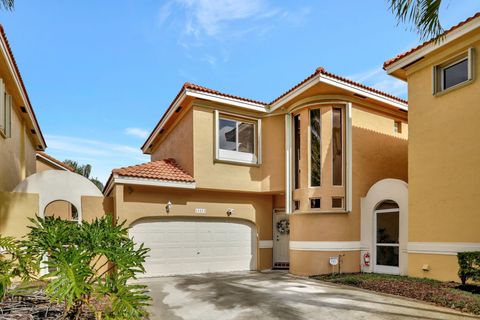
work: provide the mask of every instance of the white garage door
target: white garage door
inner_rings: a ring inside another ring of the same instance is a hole
[[[145,264],[146,277],[170,275],[247,270],[253,270],[256,266],[256,238],[254,225],[244,222],[235,222],[218,219],[159,219],[157,220],[147,220],[134,224],[130,230],[130,235],[136,243],[143,243],[151,250]]]

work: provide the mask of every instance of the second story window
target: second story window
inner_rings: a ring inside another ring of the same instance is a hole
[[[2,79],[0,79],[0,137],[2,136],[7,138],[11,138],[11,123],[12,101],[12,97],[5,91],[5,87],[4,83]]]
[[[456,57],[434,67],[434,80],[433,93],[436,94],[452,89],[463,84],[465,84],[473,80],[473,49],[471,48],[466,52]]]
[[[310,184],[312,187],[321,186],[321,123],[321,116],[320,109],[311,109],[310,112],[310,131],[311,137],[310,136],[311,149],[310,156],[311,172],[310,177],[311,179]]]
[[[343,185],[343,148],[342,125],[342,109],[338,108],[333,108],[332,137],[332,155],[333,177],[333,185],[339,186]]]
[[[224,115],[220,115],[218,119],[218,128],[217,132],[218,138],[217,159],[220,160],[257,164],[257,131],[258,123],[254,120],[237,118]]]

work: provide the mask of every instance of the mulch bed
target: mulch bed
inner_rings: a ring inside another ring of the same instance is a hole
[[[6,297],[0,303],[0,320],[53,320],[62,319],[64,312],[64,305],[52,303],[46,298],[42,290],[38,290],[27,294],[17,295],[10,295]],[[87,311],[81,315],[80,319],[91,320],[95,319],[94,315]]]
[[[413,278],[402,276],[383,275],[375,274],[343,274],[339,275],[326,275],[314,276],[313,278],[320,280],[352,286],[383,293],[401,296],[434,304],[478,315],[480,315],[480,286],[474,285],[470,285],[462,286],[453,282],[443,282],[426,279]]]

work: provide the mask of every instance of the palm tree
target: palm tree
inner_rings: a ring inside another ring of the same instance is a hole
[[[66,165],[70,166],[76,173],[81,175],[88,179],[93,183],[94,183],[102,192],[104,187],[102,183],[102,182],[99,181],[97,177],[94,177],[90,178],[90,175],[92,167],[90,164],[82,165],[81,165],[76,161],[68,159],[67,159],[63,161]]]
[[[14,9],[14,0],[0,0],[0,8],[3,9],[10,11]]]
[[[390,9],[396,16],[398,23],[403,23],[408,22],[413,24],[412,29],[416,31],[422,40],[426,40],[435,39],[436,41],[441,40],[441,36],[444,31],[439,20],[439,11],[442,0],[388,0],[390,4]]]

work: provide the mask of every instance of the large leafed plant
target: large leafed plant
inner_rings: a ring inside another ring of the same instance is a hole
[[[37,260],[44,260],[48,274],[43,277],[48,279],[45,292],[53,302],[65,303],[66,309],[64,318],[78,319],[83,309],[88,308],[96,314],[97,318],[112,319],[141,319],[148,315],[144,307],[148,305],[149,298],[146,294],[146,287],[142,285],[129,283],[137,275],[145,272],[143,264],[149,250],[142,245],[136,246],[128,234],[128,230],[123,223],[119,224],[108,215],[90,222],[85,222],[78,224],[52,217],[31,219],[33,226],[23,245],[28,255]]]

